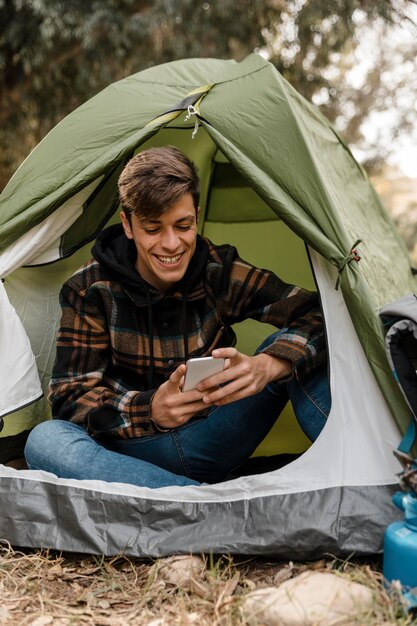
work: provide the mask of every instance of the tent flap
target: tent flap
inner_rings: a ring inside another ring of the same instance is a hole
[[[8,299],[3,283],[0,280],[0,344],[3,356],[0,360],[0,417],[8,414],[36,401],[43,395],[35,360],[28,337],[20,320]]]

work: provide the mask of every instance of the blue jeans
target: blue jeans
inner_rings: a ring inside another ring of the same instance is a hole
[[[330,409],[330,396],[326,370],[324,366],[299,380],[269,383],[261,393],[221,407],[213,407],[207,417],[195,417],[186,424],[171,431],[129,440],[108,439],[100,442],[90,437],[82,427],[70,422],[54,420],[41,423],[30,433],[25,450],[26,461],[31,469],[43,469],[63,478],[92,479],[133,484],[153,488],[175,485],[180,486],[224,481],[240,464],[247,460],[270,430],[289,399],[292,403],[298,422],[308,437],[314,442],[323,427]],[[273,341],[276,332],[260,346],[257,352]]]

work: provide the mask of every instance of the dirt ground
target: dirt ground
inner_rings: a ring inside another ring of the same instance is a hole
[[[164,571],[175,563],[175,559],[131,559],[122,555],[112,558],[58,553],[50,551],[14,549],[6,543],[0,543],[0,625],[5,626],[67,626],[71,625],[118,626],[134,625],[139,626],[231,626],[248,624],[239,608],[246,595],[255,589],[276,586],[308,569],[334,572],[371,587],[374,593],[375,604],[365,623],[376,626],[405,625],[416,623],[403,609],[395,593],[390,595],[382,586],[381,563],[378,557],[371,561],[342,561],[332,558],[310,563],[282,562],[257,558],[222,556],[202,556],[201,570],[191,582],[182,583],[164,575]]]

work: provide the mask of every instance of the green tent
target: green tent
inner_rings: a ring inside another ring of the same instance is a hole
[[[125,163],[134,153],[154,145],[176,145],[197,163],[202,181],[202,233],[216,242],[233,242],[246,260],[273,269],[285,280],[311,288],[316,284],[322,300],[329,349],[332,408],[327,424],[318,440],[295,461],[278,470],[208,487],[149,490],[91,481],[68,481],[40,472],[23,472],[0,466],[0,492],[13,516],[30,520],[30,537],[26,527],[0,521],[1,534],[17,545],[46,545],[56,548],[114,553],[123,549],[132,554],[162,554],[205,550],[276,554],[298,559],[329,552],[374,552],[380,549],[383,528],[397,515],[390,503],[397,466],[392,454],[409,422],[409,411],[391,375],[385,354],[383,329],[377,313],[382,306],[416,289],[406,249],[364,173],[330,123],[292,88],[269,63],[254,54],[241,63],[209,59],[184,60],[151,68],[109,86],[58,124],[23,163],[0,196],[0,276],[5,279],[0,291],[0,348],[7,356],[7,371],[2,372],[0,460],[8,461],[33,425],[49,417],[47,402],[39,397],[47,385],[54,356],[54,340],[59,318],[57,294],[62,283],[89,255],[92,241],[103,226],[118,219],[117,178]],[[302,452],[309,444],[296,432],[290,412],[257,453]],[[266,331],[253,321],[238,328],[239,344],[244,351],[252,351]],[[42,532],[45,508],[56,521],[47,537]]]

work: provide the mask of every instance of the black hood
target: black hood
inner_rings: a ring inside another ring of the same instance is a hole
[[[114,279],[121,283],[126,290],[132,295],[137,304],[148,304],[150,294],[152,301],[160,300],[164,295],[146,281],[140,276],[135,267],[137,256],[137,251],[133,240],[127,238],[121,224],[117,224],[104,229],[98,236],[92,249],[92,255],[109,274]],[[191,260],[184,276],[175,286],[172,291],[176,293],[179,292],[184,295],[192,290],[201,280],[205,276],[209,250],[207,242],[198,235],[196,250]]]

